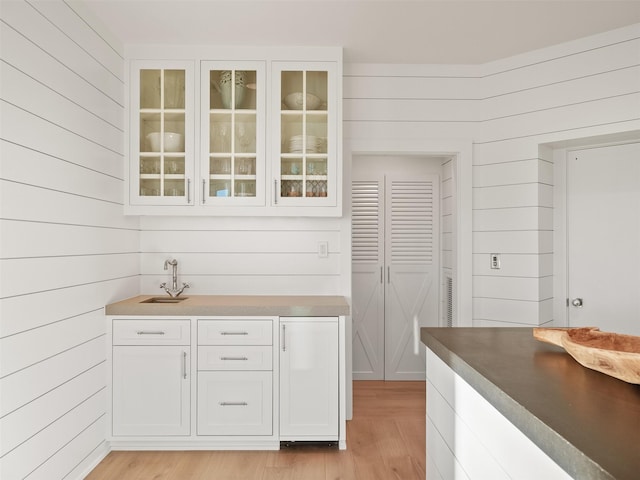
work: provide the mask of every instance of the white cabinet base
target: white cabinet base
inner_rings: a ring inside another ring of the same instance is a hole
[[[198,373],[198,384],[197,435],[273,435],[272,411],[272,371],[203,371]]]
[[[245,317],[235,320],[228,317],[139,317],[132,319],[122,316],[109,316],[107,343],[113,345],[107,350],[111,382],[107,385],[109,402],[107,416],[110,431],[107,438],[108,448],[115,450],[280,450],[280,441],[337,441],[340,449],[346,449],[346,426],[345,317],[297,317],[293,323],[319,328],[290,329],[287,341],[301,340],[318,348],[288,350],[294,354],[293,363],[284,367],[280,363],[279,326],[292,317]],[[286,388],[288,402],[311,401],[325,408],[313,413],[303,405],[285,409],[291,428],[286,432],[281,431],[280,414],[280,372],[283,367],[292,374]],[[175,379],[177,375],[180,382],[168,383],[161,392],[145,383],[157,377]],[[163,406],[170,412],[171,425],[176,424],[176,430],[168,431],[165,416],[156,414],[150,423],[146,417]],[[176,391],[185,394],[184,414],[176,421],[175,406]],[[319,375],[319,385],[306,385],[303,378],[311,373]],[[305,358],[319,362],[314,366],[299,363]],[[241,401],[248,405],[218,405],[224,402]],[[222,408],[242,408],[244,413],[240,414]],[[315,418],[313,429],[309,430],[309,418]],[[309,396],[308,388],[316,390],[316,394]],[[133,403],[127,400],[133,397],[141,400]],[[162,360],[165,355],[171,360]]]
[[[427,349],[427,379],[426,470],[428,479],[493,480],[539,480],[570,480],[570,476],[475,390],[429,349]]]
[[[317,317],[312,319],[290,318],[281,320],[280,345],[280,439],[284,441],[314,441],[338,441],[340,420],[339,407],[339,362],[338,347],[339,329],[337,317]]]
[[[123,440],[112,440],[109,444],[111,451],[180,451],[203,450],[257,450],[280,450],[280,442],[272,439],[268,440],[258,440],[254,437],[223,437],[213,440],[209,437],[198,437],[207,439],[203,440],[189,438],[185,441],[159,440],[157,438],[149,439]]]

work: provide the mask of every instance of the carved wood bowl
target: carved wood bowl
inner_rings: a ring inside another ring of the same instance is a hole
[[[586,367],[611,376],[629,383],[640,384],[640,337],[600,331],[597,327],[588,327],[586,328],[533,328],[533,334],[536,339],[562,347],[579,363]]]

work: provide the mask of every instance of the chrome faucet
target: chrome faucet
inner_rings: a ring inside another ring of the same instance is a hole
[[[172,267],[172,287],[170,288],[166,286],[166,282],[161,284],[160,288],[164,289],[171,297],[177,297],[183,292],[185,288],[190,288],[190,285],[187,283],[183,283],[181,288],[178,288],[177,281],[177,268],[178,262],[175,258],[171,260],[165,260],[164,265],[164,270],[168,270],[168,266],[171,265]]]

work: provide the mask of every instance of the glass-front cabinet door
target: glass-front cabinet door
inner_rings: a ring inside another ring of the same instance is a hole
[[[266,103],[265,62],[248,62],[202,61],[201,66],[201,147],[202,151],[200,169],[201,178],[200,193],[201,203],[206,205],[249,206],[259,206],[265,204],[265,115]]]
[[[130,130],[131,134],[130,161],[130,202],[135,205],[186,205],[193,204],[192,182],[194,167],[194,94],[193,62],[175,61],[132,61],[131,66],[131,107]]]
[[[337,121],[336,76],[335,63],[327,62],[292,63],[274,62],[273,70],[274,80],[274,96],[281,104],[273,104],[277,114],[274,119],[274,194],[273,201],[275,205],[336,206]]]

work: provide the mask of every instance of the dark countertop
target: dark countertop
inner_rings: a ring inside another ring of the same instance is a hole
[[[105,306],[106,315],[145,316],[163,315],[178,316],[301,316],[336,316],[349,315],[350,309],[346,299],[341,296],[333,296],[311,295],[307,296],[247,295],[192,295],[186,294],[178,298],[185,298],[181,302],[164,304],[142,302],[153,297],[162,297],[169,298],[168,295],[143,295],[134,297]]]
[[[421,328],[421,340],[429,348],[558,464],[573,477],[580,480],[599,479],[636,480],[640,479],[640,385],[630,384],[582,366],[561,348],[535,340],[531,328]]]

